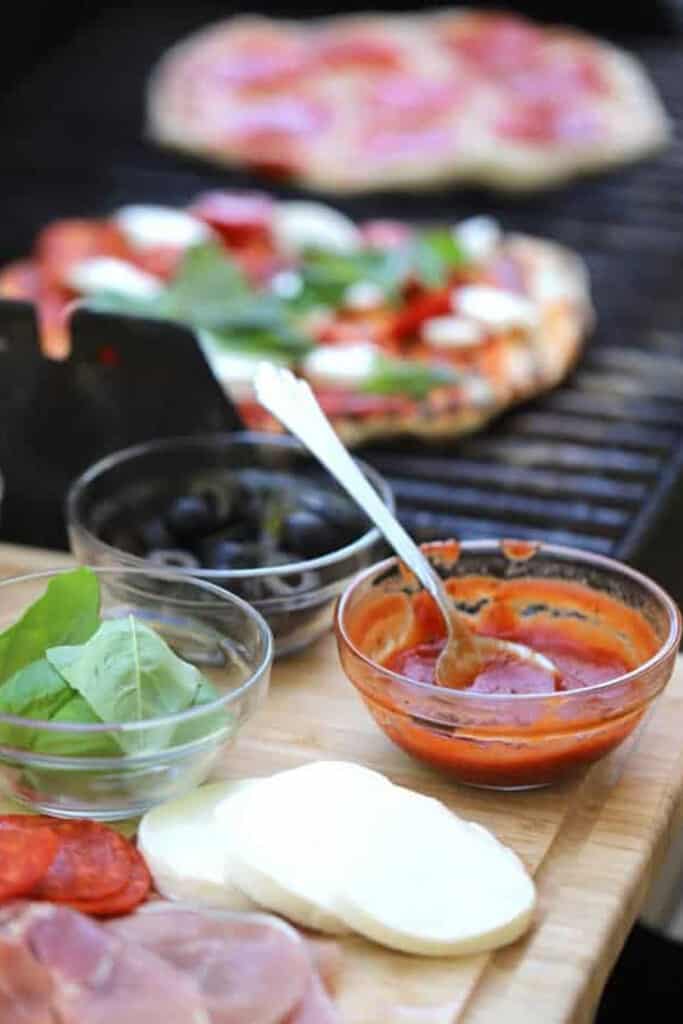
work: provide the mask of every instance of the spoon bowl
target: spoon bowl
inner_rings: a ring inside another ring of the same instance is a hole
[[[440,578],[427,559],[370,485],[353,461],[323,412],[308,383],[285,369],[265,362],[258,367],[254,380],[257,400],[310,450],[371,519],[402,561],[414,574],[434,600],[445,622],[447,641],[436,665],[436,684],[444,687],[461,688],[470,685],[488,663],[499,665],[513,661],[527,663],[538,672],[558,676],[557,670],[550,660],[523,645],[475,634],[454,606],[445,589]]]

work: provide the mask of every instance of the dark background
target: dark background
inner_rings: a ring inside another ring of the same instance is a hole
[[[168,155],[148,147],[142,136],[142,89],[149,66],[169,45],[188,31],[219,17],[251,10],[276,15],[321,15],[337,12],[335,4],[247,4],[211,3],[114,5],[97,2],[13,2],[4,13],[0,44],[0,263],[26,253],[37,230],[52,217],[102,213],[118,203],[129,201],[182,201],[208,185],[225,182],[227,176],[190,159]],[[673,1000],[683,994],[683,953],[676,945],[638,925],[633,932],[605,993],[597,1024],[615,1024],[646,999],[649,1013],[666,1021],[681,1011]],[[564,21],[606,34],[627,44],[647,37],[674,40],[683,22],[679,3],[594,3],[578,2],[499,4],[550,20]],[[679,484],[665,516],[639,554],[638,563],[683,600],[681,524],[683,520],[683,488]],[[511,202],[509,217],[522,223],[528,215],[541,222],[575,212],[591,185],[580,183],[558,192],[525,200],[522,208]],[[432,217],[440,208],[434,197],[407,196],[354,199],[345,204],[350,211]],[[49,535],[35,519],[25,540],[41,544]],[[345,2],[345,13],[384,4]],[[459,207],[460,197],[451,194],[445,202],[450,216]],[[230,174],[230,183],[252,184],[245,175]],[[395,11],[418,5],[397,3],[385,6]]]

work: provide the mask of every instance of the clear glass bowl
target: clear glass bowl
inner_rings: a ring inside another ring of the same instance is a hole
[[[0,715],[0,789],[11,798],[38,811],[65,817],[85,816],[105,821],[141,815],[150,807],[186,791],[204,781],[267,693],[272,661],[272,634],[261,616],[244,601],[211,584],[166,573],[113,568],[98,568],[103,619],[134,616],[155,630],[185,660],[194,664],[212,683],[220,695],[216,701],[182,712],[136,723],[83,725]],[[32,602],[42,595],[51,578],[69,570],[60,569],[0,581],[0,631],[14,623]],[[125,733],[128,751],[138,742],[142,753],[122,753],[117,756],[90,756],[86,751],[95,741]],[[144,752],[150,745],[145,739],[163,734],[165,747]],[[85,752],[81,755],[59,753],[66,741],[71,752],[77,743]]]
[[[112,454],[92,466],[74,482],[67,497],[66,513],[71,549],[79,561],[88,565],[149,566],[145,558],[106,542],[111,523],[125,515],[126,508],[157,508],[167,499],[183,493],[197,481],[215,476],[216,481],[235,470],[264,470],[276,480],[282,473],[297,480],[321,482],[338,496],[344,492],[297,441],[286,436],[244,432],[177,438],[143,444]],[[262,613],[274,634],[276,657],[306,647],[332,626],[334,603],[356,573],[380,557],[383,547],[377,530],[368,525],[364,532],[326,555],[276,566],[256,566],[235,570],[213,569],[203,567],[173,570],[217,584],[244,598]],[[393,509],[393,497],[387,484],[373,469],[360,463],[364,472],[389,508]]]
[[[541,694],[513,694],[470,692],[420,683],[388,669],[365,654],[359,618],[371,595],[399,593],[403,585],[394,557],[370,568],[353,581],[339,602],[335,626],[342,666],[380,728],[393,742],[419,759],[445,771],[460,782],[494,789],[513,789],[543,786],[572,774],[614,749],[633,731],[672,674],[681,633],[680,615],[674,603],[658,585],[638,572],[615,561],[580,550],[539,544],[531,557],[519,558],[514,543],[487,540],[462,543],[458,560],[446,569],[438,557],[439,544],[424,546],[442,576],[573,581],[614,598],[640,613],[653,629],[660,646],[651,658],[634,670],[606,682],[584,688]],[[563,601],[560,615],[585,615],[585,608]],[[541,610],[531,601],[523,613],[530,617]],[[477,607],[463,610],[476,621]],[[520,541],[519,548],[528,552],[529,544]],[[597,610],[594,626],[602,629]]]

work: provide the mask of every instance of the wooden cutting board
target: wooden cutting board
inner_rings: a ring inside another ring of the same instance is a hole
[[[455,811],[486,826],[522,856],[538,885],[539,905],[535,926],[526,938],[497,953],[454,959],[428,959],[393,953],[359,939],[344,939],[346,959],[339,1001],[345,1024],[500,1024],[582,1024],[590,1022],[608,974],[637,915],[652,878],[664,856],[683,809],[683,671],[682,665],[638,732],[623,747],[575,781],[540,790],[516,793],[498,793],[459,786],[393,747],[373,723],[340,669],[333,638],[327,637],[306,652],[279,662],[274,668],[269,698],[226,756],[220,774],[228,779],[261,775],[321,758],[354,760],[385,773],[394,781],[441,799]],[[68,556],[0,544],[0,577],[69,563]]]

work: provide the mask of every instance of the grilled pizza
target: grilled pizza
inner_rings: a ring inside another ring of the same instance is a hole
[[[126,206],[105,219],[59,220],[40,232],[31,258],[0,270],[0,296],[33,300],[38,305],[46,354],[59,358],[68,352],[67,312],[80,300],[99,310],[180,321],[193,328],[215,372],[235,400],[249,427],[278,429],[254,399],[250,381],[260,360],[290,365],[310,381],[323,408],[347,444],[404,434],[427,438],[450,437],[474,430],[512,404],[555,386],[574,363],[592,320],[587,275],[579,256],[551,241],[505,232],[494,219],[479,215],[454,225],[416,227],[399,221],[377,220],[356,224],[337,209],[317,202],[276,200],[267,194],[214,192],[201,195],[184,210],[160,206]]]
[[[207,27],[174,46],[153,69],[148,90],[148,131],[157,142],[222,163],[247,166],[297,180],[306,186],[339,193],[398,187],[425,187],[444,182],[476,182],[508,190],[535,188],[642,156],[662,146],[669,139],[669,122],[649,78],[635,57],[606,42],[567,27],[541,26],[515,15],[460,9],[406,16],[388,15],[347,16],[312,22],[277,21],[262,17],[236,17]]]

